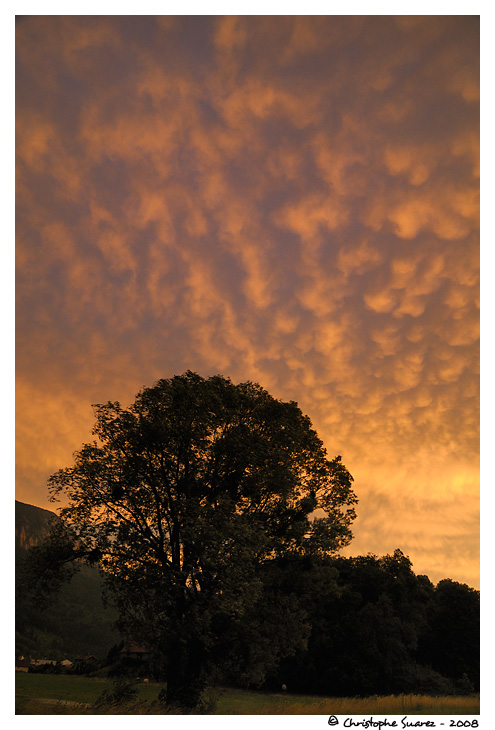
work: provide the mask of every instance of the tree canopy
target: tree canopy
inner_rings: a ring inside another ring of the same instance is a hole
[[[196,703],[204,682],[203,671],[221,632],[222,618],[239,620],[248,615],[260,594],[259,567],[288,555],[331,555],[350,542],[356,497],[352,488],[352,478],[338,456],[330,460],[321,441],[296,403],[276,400],[259,385],[249,382],[236,385],[220,375],[205,379],[190,371],[142,389],[129,408],[115,401],[95,406],[94,440],[74,455],[74,464],[55,473],[49,480],[52,501],[63,495],[67,505],[60,510],[60,517],[75,530],[79,553],[101,565],[119,608],[122,631],[153,648],[167,675],[169,701],[189,705]]]

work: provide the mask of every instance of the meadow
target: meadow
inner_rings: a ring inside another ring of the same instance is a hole
[[[478,715],[480,710],[479,695],[437,697],[417,695],[404,695],[376,696],[361,698],[341,698],[269,693],[218,688],[210,695],[217,702],[212,714],[221,715],[365,715],[369,714],[390,715],[433,715]],[[105,678],[16,672],[16,714],[167,714],[168,710],[157,704],[158,695],[164,687],[163,683],[137,683],[137,697],[130,703],[106,703],[100,707],[94,705],[105,691],[112,691],[114,682]]]

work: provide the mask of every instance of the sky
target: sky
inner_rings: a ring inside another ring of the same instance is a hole
[[[72,463],[72,453],[92,438],[93,404],[116,400],[129,406],[141,388],[190,369],[206,377],[219,373],[237,382],[255,381],[281,400],[295,400],[311,420],[332,459],[338,453],[353,476],[359,504],[347,555],[386,554],[399,548],[411,559],[414,571],[436,582],[446,577],[479,588],[479,18],[475,16],[44,16],[21,16],[16,23],[16,499],[50,510],[46,482],[51,473]]]

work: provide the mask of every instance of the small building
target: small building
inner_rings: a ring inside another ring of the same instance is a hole
[[[56,660],[44,659],[33,659],[31,662],[31,666],[42,666],[49,665],[56,666],[57,662]]]
[[[22,656],[18,658],[16,658],[15,666],[15,670],[17,671],[28,672],[29,668],[31,664],[31,660]]]
[[[69,669],[73,667],[73,662],[67,659],[65,659],[60,662],[60,666],[66,669]]]
[[[120,651],[120,655],[122,660],[134,663],[139,663],[147,661],[150,658],[151,654],[149,651],[137,643],[132,641],[128,641],[130,642],[126,642]]]

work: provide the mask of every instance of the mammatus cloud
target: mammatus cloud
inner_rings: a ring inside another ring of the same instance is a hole
[[[23,19],[17,26],[17,418],[18,498],[46,507],[46,480],[90,436],[92,403],[116,399],[128,404],[142,386],[191,368],[206,376],[219,372],[237,381],[256,380],[277,397],[299,401],[332,455],[339,453],[353,474],[360,502],[352,552],[391,552],[398,546],[411,556],[414,568],[436,580],[446,576],[477,584],[479,301],[479,83],[477,18],[460,16],[188,17],[41,16]]]

